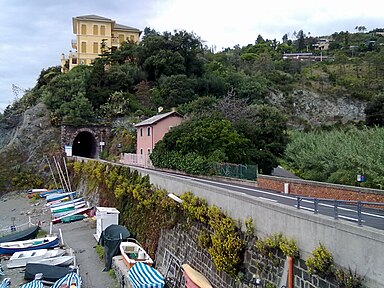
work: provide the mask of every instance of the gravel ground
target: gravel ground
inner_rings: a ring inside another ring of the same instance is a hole
[[[115,288],[119,287],[117,281],[106,272],[101,272],[104,268],[104,263],[99,257],[95,249],[97,243],[93,235],[96,229],[95,219],[85,219],[88,221],[79,221],[70,223],[53,225],[53,233],[59,234],[59,228],[61,230],[65,247],[73,249],[83,282],[82,288],[100,287],[107,288]],[[49,211],[45,206],[45,200],[33,201],[27,198],[25,193],[10,193],[0,198],[0,230],[11,225],[19,225],[27,222],[30,216],[32,223],[36,223],[40,222],[43,230],[49,232],[51,215]],[[3,256],[1,261],[6,277],[11,278],[11,287],[18,287],[25,282],[24,278],[24,272],[22,268],[8,269],[6,267],[7,258]],[[0,276],[0,281],[2,281],[3,276]]]

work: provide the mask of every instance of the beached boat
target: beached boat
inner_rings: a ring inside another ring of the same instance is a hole
[[[55,266],[51,265],[36,263],[27,263],[24,273],[24,279],[27,280],[34,280],[36,274],[42,273],[42,280],[43,282],[48,284],[52,284],[69,273],[73,272],[77,269],[71,266],[67,267]]]
[[[205,276],[198,271],[194,269],[188,264],[183,264],[182,266],[183,270],[183,274],[185,279],[185,287],[188,288],[212,288],[212,286],[209,282]]]
[[[41,198],[45,198],[47,196],[51,194],[58,193],[64,193],[65,191],[61,188],[57,189],[54,189],[47,191],[39,193],[39,195]]]
[[[68,285],[64,287],[66,287],[77,288],[81,287],[82,283],[82,281],[81,276],[74,272],[71,272],[66,275],[58,280],[53,284],[51,288],[59,288],[64,286],[61,285]]]
[[[53,224],[56,224],[61,222],[62,220],[63,219],[67,217],[68,220],[70,218],[68,218],[69,216],[85,214],[89,214],[93,207],[84,207],[82,208],[76,209],[72,211],[67,212],[63,212],[64,215],[60,215],[59,217],[53,216],[52,220],[51,220]]]
[[[59,242],[59,240],[58,236],[49,236],[47,237],[39,238],[28,240],[20,241],[16,241],[0,243],[0,254],[11,255],[17,252],[32,250],[41,249],[52,248],[58,246]]]
[[[163,288],[165,285],[164,277],[160,273],[160,272],[153,268],[141,262],[137,262],[128,272],[128,278],[131,284],[131,288],[149,288],[147,287],[156,288]]]
[[[35,195],[42,193],[48,192],[48,189],[29,189],[27,192],[27,196],[28,198],[32,198]]]
[[[0,237],[0,243],[16,241],[20,241],[32,239],[36,237],[38,233],[40,227],[36,225],[37,226],[33,226],[20,231],[14,232],[4,236]]]
[[[54,257],[37,260],[28,261],[28,263],[43,264],[53,266],[62,266],[62,267],[71,265],[74,263],[75,257],[76,256],[60,256],[58,257]]]
[[[62,199],[68,197],[72,198],[76,197],[77,193],[77,191],[72,191],[74,192],[59,193],[55,193],[47,195],[46,198],[47,202],[50,202]]]
[[[63,223],[68,223],[82,220],[86,218],[86,216],[82,214],[78,214],[74,215],[68,216],[62,218],[61,221]]]
[[[81,208],[85,206],[86,206],[86,204],[84,200],[80,201],[78,201],[74,203],[73,202],[71,203],[65,204],[55,207],[51,208],[51,213],[53,213],[55,214],[70,211]]]
[[[70,204],[74,204],[75,203],[84,201],[84,200],[81,196],[80,198],[76,198],[72,200],[60,200],[48,203],[47,206],[48,206],[52,209],[57,207]],[[49,204],[51,205],[48,205]]]
[[[7,264],[7,268],[15,268],[22,267],[26,266],[27,263],[34,260],[39,260],[54,257],[61,256],[65,254],[65,250],[63,249],[50,249],[52,250],[44,249],[36,249],[38,250],[33,250],[18,252],[14,253],[10,258]]]
[[[48,201],[45,205],[46,207],[50,207],[56,204],[60,204],[65,202],[67,201],[71,201],[70,197],[66,196],[68,197],[61,198],[63,199],[56,200],[49,202]]]
[[[120,250],[123,260],[124,263],[129,270],[134,264],[140,262],[147,265],[152,266],[153,262],[151,258],[147,253],[139,244],[132,242],[121,242],[120,245]]]

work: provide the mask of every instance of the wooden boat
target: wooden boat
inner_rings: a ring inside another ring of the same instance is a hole
[[[67,212],[69,213],[64,212],[65,214],[58,217],[53,217],[53,219],[51,220],[53,224],[56,224],[61,222],[63,218],[75,215],[84,214],[89,214],[93,207],[84,207],[82,208],[76,209],[72,211]]]
[[[150,266],[152,266],[153,262],[151,258],[147,253],[139,244],[132,242],[121,242],[120,245],[120,250],[123,260],[123,261],[128,269],[130,269],[135,263],[140,262]]]
[[[28,261],[28,263],[42,264],[46,265],[55,266],[61,266],[63,267],[71,265],[75,262],[74,261],[75,256],[57,256],[59,257],[54,257],[37,260]]]
[[[67,285],[67,287],[73,287],[77,288],[81,287],[82,283],[82,280],[80,276],[76,272],[73,272],[69,273],[55,282],[51,288],[55,288],[64,287],[61,285]]]
[[[185,287],[188,288],[212,288],[212,286],[204,275],[199,272],[191,267],[189,264],[183,264],[182,266],[183,270],[183,274],[185,279]]]
[[[0,254],[11,255],[17,252],[33,250],[39,249],[52,248],[58,246],[59,242],[59,240],[58,236],[47,236],[49,237],[38,238],[29,240],[19,241],[8,242],[0,243]]]
[[[50,249],[52,250],[44,249],[39,249],[35,250],[32,250],[19,252],[15,252],[10,258],[7,264],[7,268],[15,268],[22,267],[26,266],[27,263],[34,260],[39,260],[48,258],[53,257],[61,256],[65,254],[65,250],[61,249]]]
[[[62,199],[68,197],[72,198],[76,197],[77,193],[77,191],[72,191],[74,192],[59,193],[55,193],[47,195],[46,198],[47,202],[50,202]]]
[[[132,268],[128,270],[128,278],[131,284],[132,285],[128,287],[139,288],[145,288],[149,287],[154,288],[161,288],[165,287],[165,283],[164,278],[160,273],[160,272],[150,266],[145,264],[141,262],[137,262]]]
[[[32,239],[36,237],[40,228],[40,227],[36,225],[17,232],[14,232],[10,234],[0,237],[0,243],[16,241],[20,241]]]
[[[33,280],[35,279],[35,275],[41,273],[43,274],[42,279],[43,282],[52,284],[69,273],[74,271],[76,269],[70,266],[71,267],[65,267],[49,265],[37,263],[27,263],[26,268],[25,266],[24,279],[27,280]]]

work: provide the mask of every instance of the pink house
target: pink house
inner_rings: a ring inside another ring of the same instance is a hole
[[[156,143],[163,138],[166,133],[173,127],[179,125],[183,121],[183,117],[175,111],[170,112],[156,115],[141,122],[135,125],[137,132],[137,148],[136,153],[138,157],[145,157],[149,155],[152,151]]]

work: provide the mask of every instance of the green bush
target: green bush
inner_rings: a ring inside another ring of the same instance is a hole
[[[305,262],[307,266],[309,274],[313,275],[314,274],[315,274],[321,277],[326,277],[332,275],[334,270],[333,257],[332,255],[322,243],[319,243],[321,244],[312,251],[312,256],[309,257]]]

